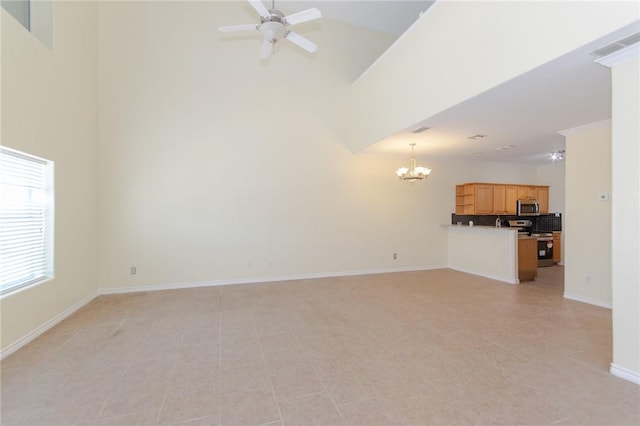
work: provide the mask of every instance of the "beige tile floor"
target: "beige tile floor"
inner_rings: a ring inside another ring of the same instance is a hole
[[[206,425],[432,425],[481,424],[640,425],[640,387],[607,374],[611,356],[611,311],[561,298],[563,267],[541,268],[538,281],[515,286],[449,270],[443,270],[217,287],[99,297],[84,308],[1,363],[1,425],[138,425],[171,424]]]

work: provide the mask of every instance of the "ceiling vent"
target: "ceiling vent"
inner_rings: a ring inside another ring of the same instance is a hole
[[[479,134],[475,134],[477,135],[469,136],[468,139],[476,140],[481,139],[488,137],[486,136],[488,135]]]
[[[633,45],[640,42],[640,31],[625,38],[612,43],[608,45],[595,50],[589,53],[592,56],[599,58],[607,56],[613,53],[625,48]]]
[[[411,131],[411,133],[421,133],[427,130],[431,129],[431,127],[421,126]]]

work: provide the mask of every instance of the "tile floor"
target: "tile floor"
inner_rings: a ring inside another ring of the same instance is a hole
[[[204,288],[99,297],[84,308],[1,363],[1,425],[144,425],[167,424],[210,425],[437,425],[476,424],[640,425],[640,387],[607,374],[611,356],[611,311],[562,298],[562,267],[543,268],[537,281],[515,286],[449,270],[443,270]]]

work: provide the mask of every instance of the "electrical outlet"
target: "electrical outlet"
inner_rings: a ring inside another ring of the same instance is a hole
[[[130,274],[132,275],[136,275],[137,273],[137,268],[134,266],[130,268]]]
[[[396,260],[397,260],[397,253],[393,253],[393,259]]]

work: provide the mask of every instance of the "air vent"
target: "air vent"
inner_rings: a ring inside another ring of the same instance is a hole
[[[640,42],[640,32],[631,35],[623,39],[617,41],[608,45],[590,52],[590,55],[599,58],[607,56],[613,53],[630,46]]]
[[[410,132],[414,133],[421,133],[427,130],[431,129],[431,127],[422,126],[420,127],[415,129]]]
[[[469,136],[468,139],[476,140],[478,139],[482,139],[486,137],[487,137],[487,135],[479,134],[475,134],[477,135]]]

